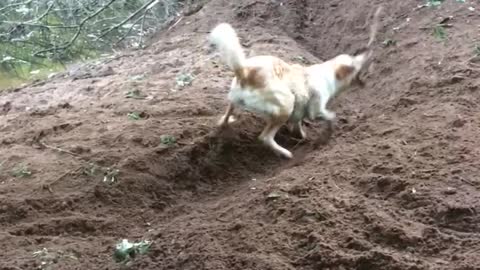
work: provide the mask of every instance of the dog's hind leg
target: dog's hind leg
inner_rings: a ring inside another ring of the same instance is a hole
[[[220,127],[224,127],[228,125],[229,123],[233,123],[236,120],[233,115],[234,107],[233,103],[229,102],[226,111],[222,117],[219,120],[217,124]]]
[[[277,133],[281,126],[285,123],[288,118],[280,117],[281,118],[276,118],[268,119],[267,121],[267,125],[262,132],[259,137],[260,140],[278,154],[286,158],[292,158],[292,153],[286,149],[276,143],[275,138],[276,133]]]

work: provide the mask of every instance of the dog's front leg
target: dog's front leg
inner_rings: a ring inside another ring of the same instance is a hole
[[[232,115],[234,110],[234,106],[232,102],[229,102],[225,113],[219,120],[217,124],[220,127],[224,127],[228,125],[230,123],[234,122],[235,120],[234,116]]]
[[[320,114],[322,118],[328,121],[332,121],[334,120],[336,116],[335,112],[331,111],[326,108],[329,100],[330,99],[330,95],[327,93],[322,93],[320,97]]]

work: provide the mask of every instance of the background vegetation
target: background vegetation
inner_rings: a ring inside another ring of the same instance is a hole
[[[178,10],[188,2],[179,0],[1,0],[0,5],[0,77],[29,77],[33,75],[60,69],[67,63],[75,61],[94,58],[119,48],[140,48],[144,46],[145,38],[175,18]]]

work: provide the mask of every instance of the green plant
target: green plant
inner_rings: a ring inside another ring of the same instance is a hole
[[[54,267],[59,261],[64,260],[78,260],[78,258],[74,255],[70,253],[59,250],[57,251],[53,251],[46,248],[43,248],[32,253],[33,257],[39,260],[40,261],[39,266],[39,267],[35,269],[44,270],[50,270],[57,269]]]
[[[476,44],[478,45],[475,45],[474,50],[474,52],[475,56],[480,57],[480,45]]]
[[[88,165],[83,168],[83,173],[88,176],[93,177],[97,175],[100,171],[100,167],[93,163],[88,163]]]
[[[433,34],[435,38],[441,41],[442,41],[446,40],[447,36],[447,33],[445,29],[442,25],[438,25],[433,28]]]
[[[434,6],[438,6],[441,5],[444,0],[427,0],[426,5],[428,7]]]
[[[309,62],[305,57],[301,56],[296,56],[292,57],[292,60],[303,64],[309,64]]]
[[[139,242],[132,243],[127,240],[128,239],[124,239],[115,246],[115,250],[113,256],[115,261],[118,263],[126,264],[135,259],[137,255],[145,254],[148,251],[152,244],[152,242],[146,240]]]
[[[113,183],[117,181],[117,178],[120,172],[118,169],[110,168],[106,168],[106,170],[104,173],[103,183],[104,182],[109,183]]]
[[[139,99],[145,99],[145,98],[144,94],[143,96],[140,90],[136,89],[134,90],[128,91],[125,96],[126,98]]]
[[[132,120],[136,120],[145,119],[149,117],[149,115],[147,113],[143,112],[131,112],[127,114],[127,117]]]
[[[382,43],[382,45],[386,46],[384,47],[395,46],[396,44],[396,40],[390,39],[385,39]]]
[[[177,86],[182,87],[186,86],[191,85],[191,84],[195,78],[191,73],[184,73],[177,75],[176,80],[176,82]]]
[[[19,178],[23,178],[30,177],[32,174],[31,170],[26,166],[24,165],[22,165],[18,167],[14,169],[13,168],[12,174],[14,177]]]
[[[174,136],[170,135],[161,135],[160,139],[162,144],[169,146],[174,145],[176,142],[176,138]]]

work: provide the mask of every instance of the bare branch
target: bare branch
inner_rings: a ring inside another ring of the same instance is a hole
[[[144,18],[147,12],[145,12],[145,15],[141,17],[138,18],[132,25],[125,34],[120,37],[120,39],[115,43],[118,44],[121,42],[130,34],[134,27],[138,23]]]
[[[2,8],[0,8],[0,12],[1,12],[9,8],[12,8],[18,6],[30,4],[33,0],[28,0],[28,1],[21,3],[14,3],[6,6]]]
[[[102,38],[109,33],[114,30],[119,28],[120,27],[125,24],[140,13],[141,12],[146,9],[148,10],[152,8],[155,4],[159,2],[159,0],[151,0],[138,9],[128,17],[126,19],[119,23],[108,29],[97,38],[98,39]]]
[[[35,23],[25,22],[7,21],[1,21],[0,23],[16,25],[21,25],[33,27],[46,28],[60,28],[69,29],[78,28],[78,25],[69,26],[67,25],[52,25]]]
[[[68,48],[73,44],[80,34],[86,22],[93,18],[103,11],[116,1],[117,0],[110,0],[107,4],[100,8],[95,12],[84,18],[77,27],[77,30],[75,34],[70,41],[63,45],[64,46],[56,47],[52,47],[48,49],[42,50],[34,53],[33,56],[36,57],[40,56],[40,55],[45,53],[48,52],[60,50],[64,50]]]
[[[50,12],[54,6],[55,4],[55,3],[53,0],[49,6],[48,6],[46,11],[38,17],[31,20],[29,22],[39,21],[46,17]]]

